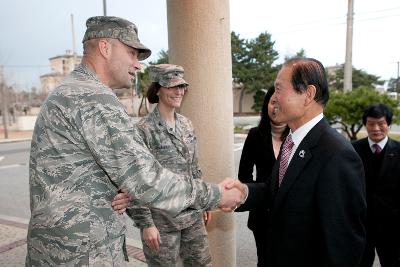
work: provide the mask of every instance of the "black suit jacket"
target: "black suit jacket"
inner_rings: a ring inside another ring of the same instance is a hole
[[[250,129],[244,144],[239,165],[238,177],[241,182],[246,183],[265,183],[268,177],[269,178],[276,160],[273,149],[271,132],[269,131],[263,135],[257,126]],[[266,213],[262,211],[250,211],[249,215],[248,224],[249,229],[256,231],[265,229],[266,221]],[[256,165],[256,180],[253,179],[253,169]],[[259,205],[260,209],[263,205]]]
[[[249,196],[241,209],[251,210],[263,203],[269,207],[265,210],[268,216],[268,230],[266,258],[270,266],[322,267],[326,266],[349,267],[358,266],[365,244],[365,230],[364,226],[366,211],[365,186],[363,166],[361,160],[349,142],[328,125],[326,120],[322,119],[305,137],[295,152],[279,189],[277,187],[279,163],[279,156],[272,173],[270,183],[260,184],[249,184]]]
[[[363,162],[366,175],[368,214],[369,225],[373,227],[377,237],[383,240],[396,247],[400,257],[400,142],[394,140],[389,138],[387,143],[383,151],[384,154],[380,170],[372,170],[372,165],[370,161],[373,157],[367,138],[364,138],[353,143],[354,148],[360,156]],[[378,173],[376,178],[373,173]]]

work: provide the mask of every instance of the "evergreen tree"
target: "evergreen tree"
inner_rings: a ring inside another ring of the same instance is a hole
[[[366,87],[372,89],[374,89],[376,85],[383,85],[384,81],[379,79],[381,78],[372,74],[370,74],[363,70],[359,69],[357,69],[353,67],[352,73],[352,77],[353,87],[354,89],[362,87]],[[343,90],[344,72],[344,68],[339,68],[331,74],[328,74],[328,79],[331,91],[332,90]]]
[[[332,125],[336,125],[347,135],[350,140],[356,140],[358,132],[360,131],[363,125],[362,122],[362,116],[365,108],[370,105],[376,103],[382,103],[387,105],[393,109],[394,114],[394,118],[393,122],[399,122],[399,101],[392,99],[386,94],[382,94],[368,87],[360,87],[351,91],[344,92],[337,90],[331,92],[329,101],[324,111],[324,114]]]
[[[400,93],[400,81],[399,79],[391,78],[388,82],[388,91],[393,92],[395,92]]]
[[[268,88],[273,85],[278,70],[277,66],[274,66],[274,62],[278,59],[278,53],[273,47],[275,43],[271,38],[270,34],[266,32],[262,33],[254,39],[250,40],[241,39],[234,31],[231,35],[232,53],[232,65],[234,82],[239,85],[242,91],[242,95],[245,93],[254,93],[254,104],[252,108],[255,111],[260,111],[263,102],[264,94],[262,90]]]

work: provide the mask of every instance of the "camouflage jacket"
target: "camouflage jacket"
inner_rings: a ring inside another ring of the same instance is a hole
[[[172,218],[189,208],[201,210],[217,206],[221,196],[217,185],[208,184],[199,179],[192,179],[176,174],[161,166],[150,152],[121,104],[110,88],[101,83],[95,73],[82,64],[67,77],[49,96],[43,104],[37,119],[32,139],[29,172],[31,217],[28,232],[26,266],[80,266],[85,265],[118,266],[123,265],[124,257],[125,224],[110,205],[119,188],[125,190],[134,198],[134,205],[147,205],[163,210]]]
[[[201,178],[202,174],[198,163],[197,152],[197,142],[193,127],[190,120],[179,114],[175,113],[175,131],[168,127],[162,118],[157,106],[151,113],[142,119],[136,126],[148,148],[162,166],[170,170],[175,173],[183,175],[189,179],[194,179]],[[191,209],[184,210],[174,218],[170,218],[165,212],[155,209],[150,209],[146,207],[135,207],[128,210],[128,214],[133,218],[136,225],[141,229],[156,225],[155,226],[159,229],[167,231],[174,231],[183,229],[188,227],[200,218],[202,211]]]

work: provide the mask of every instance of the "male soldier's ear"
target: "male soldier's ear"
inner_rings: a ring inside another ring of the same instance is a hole
[[[99,39],[98,44],[99,51],[101,55],[107,59],[110,57],[111,53],[111,46],[112,46],[110,42],[106,39]]]

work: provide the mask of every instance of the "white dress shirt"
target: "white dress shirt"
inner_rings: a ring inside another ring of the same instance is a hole
[[[292,139],[294,144],[291,154],[289,158],[288,165],[289,167],[292,158],[295,152],[300,144],[304,138],[313,127],[319,122],[323,119],[323,113],[321,113],[300,127],[294,132],[293,133],[290,129],[290,134],[292,135]]]
[[[375,148],[373,146],[374,144],[378,144],[381,149],[382,150],[383,150],[388,140],[388,136],[387,136],[379,142],[377,143],[373,141],[368,137],[368,141],[370,149],[371,149],[372,153],[375,153]]]

